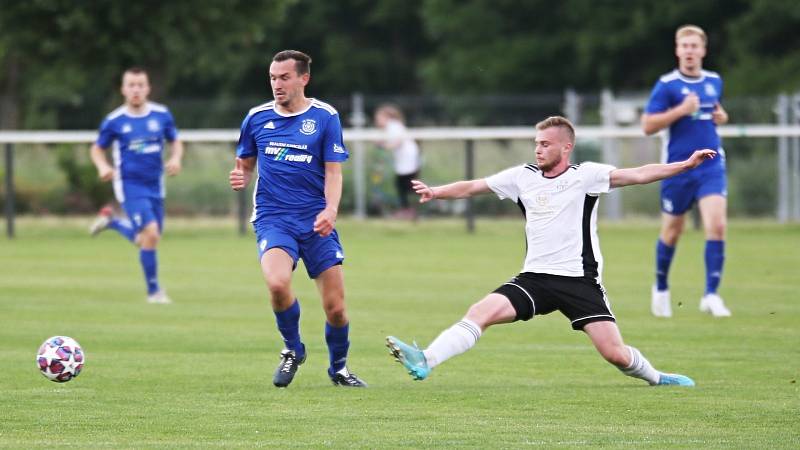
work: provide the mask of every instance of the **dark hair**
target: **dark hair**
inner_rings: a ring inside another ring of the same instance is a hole
[[[310,72],[310,67],[312,60],[310,56],[302,52],[295,50],[285,50],[275,54],[272,60],[274,62],[282,62],[290,59],[295,61],[296,72],[300,75],[309,74]]]

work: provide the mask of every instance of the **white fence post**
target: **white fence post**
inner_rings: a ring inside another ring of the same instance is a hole
[[[789,150],[789,136],[778,136],[777,174],[777,197],[776,218],[780,223],[784,223],[788,222],[790,215],[790,192],[789,181],[790,177]],[[785,126],[789,124],[789,100],[787,94],[779,94],[775,108],[778,125]]]
[[[363,140],[356,140],[353,146],[353,172],[354,194],[354,217],[361,219],[366,218],[366,191],[365,148]],[[350,120],[351,124],[356,130],[363,129],[367,121],[364,106],[363,95],[355,92],[352,96],[352,112]]]
[[[601,96],[601,108],[602,124],[604,128],[616,128],[615,99],[610,89],[603,89]],[[620,189],[615,189],[610,192],[605,200],[606,207],[605,212],[606,218],[610,220],[620,220],[622,217],[622,193]],[[612,165],[618,168],[621,160],[617,147],[617,140],[613,137],[604,137],[602,140],[602,153],[603,163]]]

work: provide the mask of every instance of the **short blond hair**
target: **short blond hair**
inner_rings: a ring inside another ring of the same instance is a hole
[[[552,116],[543,120],[536,124],[536,129],[540,131],[551,128],[556,127],[560,128],[566,131],[569,138],[569,142],[574,144],[575,140],[575,129],[573,125],[567,118],[560,116]]]
[[[678,28],[675,35],[675,39],[676,43],[681,38],[686,36],[695,35],[700,36],[704,44],[707,44],[707,36],[703,29],[695,25],[688,24],[682,26]]]

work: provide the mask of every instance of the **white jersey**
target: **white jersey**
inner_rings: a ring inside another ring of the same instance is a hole
[[[413,174],[419,171],[421,166],[420,151],[418,145],[413,139],[409,137],[407,129],[403,123],[397,120],[390,120],[387,124],[385,130],[388,136],[386,146],[392,150],[394,162],[394,170],[397,175],[408,175]]]
[[[501,199],[507,198],[516,202],[524,212],[526,219],[527,252],[522,271],[574,277],[591,277],[601,284],[602,260],[596,229],[598,194],[610,192],[610,172],[616,168],[609,165],[587,162],[570,166],[564,173],[552,178],[545,177],[536,165],[530,164],[511,168],[486,178],[487,185]]]

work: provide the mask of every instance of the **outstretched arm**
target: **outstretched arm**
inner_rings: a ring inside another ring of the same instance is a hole
[[[665,164],[650,164],[638,167],[632,168],[615,169],[610,172],[610,186],[613,188],[637,184],[645,184],[664,179],[697,167],[704,161],[715,157],[716,152],[708,149],[696,150],[687,160]]]
[[[420,195],[420,203],[425,203],[434,199],[446,199],[467,198],[478,194],[490,192],[491,191],[485,179],[476,179],[478,180],[461,181],[434,187],[430,187],[421,181],[417,180],[412,180],[412,187],[416,193]]]

